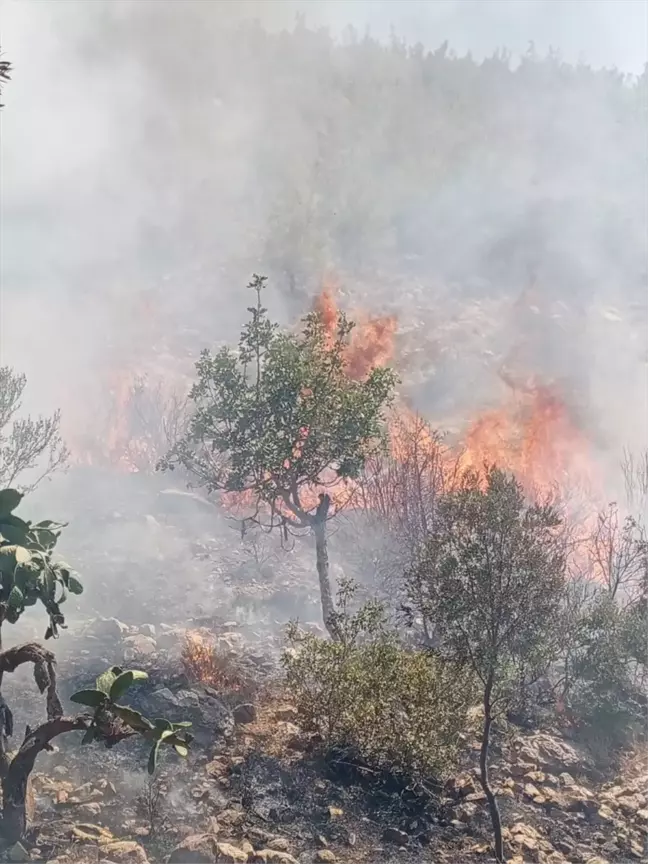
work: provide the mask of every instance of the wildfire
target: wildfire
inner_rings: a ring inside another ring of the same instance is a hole
[[[346,356],[347,366],[347,373],[353,380],[361,380],[374,368],[386,365],[394,358],[394,339],[397,328],[397,320],[395,316],[372,318],[360,313],[354,313],[356,326],[352,332]],[[315,309],[320,313],[326,333],[332,342],[335,335],[338,313],[333,284],[327,283],[315,301]]]
[[[240,670],[237,666],[234,652],[224,650],[219,644],[217,639],[207,630],[203,628],[186,631],[182,653],[182,663],[186,674],[190,681],[203,683],[218,689],[228,691],[239,691],[244,685],[244,680]]]
[[[577,425],[567,405],[555,388],[535,381],[519,384],[506,375],[501,375],[509,388],[509,395],[502,407],[488,411],[473,421],[466,430],[460,462],[463,468],[481,471],[485,463],[494,464],[514,474],[530,497],[538,498],[557,497],[564,499],[574,494],[590,499],[597,485],[589,441]]]
[[[414,464],[429,474],[442,475],[442,486],[448,489],[463,470],[482,471],[485,464],[495,464],[515,475],[529,496],[565,500],[575,498],[592,500],[600,490],[588,441],[558,387],[532,379],[522,383],[505,372],[499,374],[507,390],[500,406],[488,410],[468,422],[463,434],[453,443],[444,444],[426,422],[401,404],[390,416],[390,484],[419,482],[407,473]],[[75,456],[79,462],[102,462],[125,471],[150,471],[167,448],[170,398],[166,375],[138,375],[132,372],[121,372],[108,385],[111,401],[109,420],[101,432],[85,442],[72,439]],[[346,352],[348,375],[360,381],[374,368],[394,361],[397,320],[395,316],[374,317],[355,310],[351,316],[356,322]],[[381,508],[372,488],[338,480],[331,473],[317,486],[300,490],[304,510],[314,510],[324,486],[336,510],[348,505]],[[314,303],[330,341],[334,340],[338,316],[335,284],[329,279]],[[224,494],[223,506],[239,519],[254,512],[256,501],[251,493]],[[298,458],[302,441],[297,443],[294,458]],[[385,473],[385,465],[370,468]],[[195,641],[194,650],[199,653],[199,642]],[[181,390],[187,387],[183,377]]]
[[[178,376],[164,375],[157,371],[139,373],[134,371],[119,369],[108,374],[106,387],[102,392],[102,398],[108,405],[92,416],[85,434],[79,434],[77,426],[65,431],[66,440],[70,442],[73,460],[78,464],[107,466],[125,473],[153,471],[157,462],[166,452],[183,422],[183,399],[176,394],[187,390],[186,381]]]

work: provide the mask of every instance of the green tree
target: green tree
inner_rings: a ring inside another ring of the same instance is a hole
[[[113,667],[98,678],[94,689],[73,694],[72,701],[92,709],[92,713],[65,717],[57,691],[55,655],[37,643],[27,643],[3,650],[0,639],[0,688],[5,671],[9,674],[25,663],[33,664],[35,682],[40,692],[46,694],[47,720],[34,729],[28,727],[24,739],[15,754],[10,754],[8,740],[13,736],[14,724],[12,711],[0,693],[0,780],[2,784],[2,818],[0,822],[0,834],[9,842],[19,841],[27,829],[26,799],[29,779],[39,753],[50,748],[50,742],[59,735],[76,730],[84,730],[83,744],[99,740],[109,747],[128,737],[139,735],[153,744],[149,758],[149,773],[155,770],[158,751],[162,743],[173,746],[179,755],[186,755],[191,736],[183,728],[190,724],[173,724],[163,719],[151,721],[119,701],[136,681],[146,678],[145,673]],[[66,623],[60,607],[69,594],[80,595],[83,589],[78,577],[65,563],[55,557],[54,549],[63,525],[48,520],[34,524],[17,516],[15,512],[23,496],[16,489],[1,489],[0,494],[0,628],[6,623],[16,623],[27,607],[42,603],[49,617],[45,638],[55,638]]]
[[[375,368],[361,381],[349,376],[347,349],[353,324],[340,312],[332,334],[318,310],[304,317],[300,332],[285,332],[269,320],[260,300],[266,277],[254,276],[251,286],[257,293],[257,305],[249,308],[251,318],[243,328],[237,349],[225,347],[215,354],[204,350],[196,366],[198,378],[188,398],[193,411],[187,435],[175,446],[159,466],[163,469],[182,465],[193,479],[208,490],[250,494],[253,503],[252,512],[242,522],[261,524],[269,530],[307,530],[314,534],[323,617],[326,627],[335,639],[334,610],[330,581],[327,542],[327,521],[350,499],[339,492],[345,481],[357,479],[367,459],[384,446],[383,410],[390,400],[396,378],[391,368]],[[338,495],[329,494],[333,485]]]
[[[487,799],[493,826],[497,861],[505,861],[499,808],[489,782],[489,741],[494,720],[527,687],[546,671],[554,656],[559,614],[565,583],[565,567],[562,538],[559,531],[560,521],[551,506],[527,505],[521,485],[501,471],[491,467],[484,477],[468,474],[462,487],[442,497],[434,529],[407,580],[413,585],[412,600],[426,619],[442,654],[471,667],[481,683],[484,713],[480,757],[480,780]]]

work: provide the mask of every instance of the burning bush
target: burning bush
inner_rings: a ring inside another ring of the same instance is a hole
[[[288,634],[294,650],[285,653],[284,660],[289,688],[307,726],[319,732],[328,747],[349,749],[374,768],[410,777],[443,777],[454,765],[462,735],[466,728],[470,695],[473,683],[470,675],[451,664],[442,664],[432,654],[405,649],[394,634],[385,630],[382,606],[371,601],[352,615],[347,611],[354,589],[346,583],[338,592],[337,626],[342,638],[335,643],[300,631],[292,625]]]

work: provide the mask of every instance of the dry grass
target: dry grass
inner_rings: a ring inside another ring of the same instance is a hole
[[[198,629],[186,632],[181,658],[184,671],[191,683],[207,684],[220,692],[231,693],[239,692],[248,688],[249,684],[236,653],[226,646],[218,642],[216,638],[206,630]]]

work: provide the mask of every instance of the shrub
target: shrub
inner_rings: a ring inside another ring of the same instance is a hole
[[[354,614],[346,612],[353,590],[347,583],[339,590],[337,621],[342,640],[334,642],[301,632],[292,624],[288,633],[293,649],[283,655],[288,684],[300,713],[308,727],[320,733],[328,747],[351,747],[371,766],[411,777],[444,777],[454,766],[467,719],[472,680],[468,673],[438,659],[431,653],[408,650],[401,645],[396,635],[385,630],[383,608],[371,601]]]

